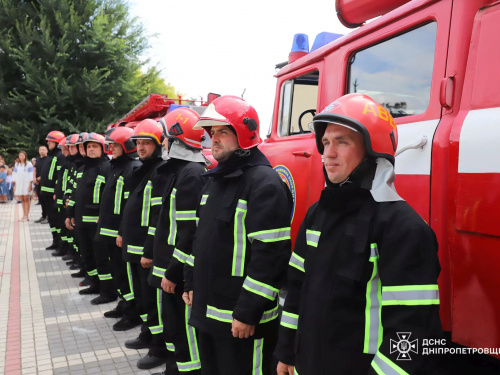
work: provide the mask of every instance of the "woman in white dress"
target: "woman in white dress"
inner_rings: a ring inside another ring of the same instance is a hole
[[[21,221],[28,221],[29,217],[30,205],[30,194],[32,190],[33,170],[33,165],[28,159],[26,152],[22,151],[18,153],[20,162],[15,167],[13,173],[13,181],[15,184],[14,189],[15,195],[17,195],[21,201],[24,215]]]

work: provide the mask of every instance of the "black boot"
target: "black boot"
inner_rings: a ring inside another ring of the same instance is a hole
[[[113,330],[116,331],[124,331],[129,330],[138,326],[142,324],[142,320],[140,318],[134,319],[129,318],[127,317],[123,317],[122,319],[113,325]],[[126,347],[134,349],[136,349],[136,347],[131,347],[136,345],[132,342],[137,340],[139,341],[143,341],[138,339],[133,339],[135,340],[130,340],[126,342],[125,345]],[[141,346],[140,348],[148,348],[150,343],[146,343],[145,346]],[[128,346],[127,346],[127,342],[132,346]],[[140,346],[140,343],[137,344]]]
[[[86,274],[86,273],[82,268],[81,270],[75,273],[71,274],[71,277],[76,278],[80,278],[85,276]]]
[[[167,358],[157,356],[150,353],[147,354],[147,355],[139,359],[137,363],[137,367],[140,369],[151,369],[159,366],[166,363],[167,359]]]
[[[100,292],[100,296],[92,300],[91,299],[91,304],[95,305],[107,303],[111,302],[116,301],[118,294],[118,293],[114,286],[113,280],[109,280],[100,280],[99,283]]]

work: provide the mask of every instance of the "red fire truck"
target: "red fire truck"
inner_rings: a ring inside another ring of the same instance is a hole
[[[317,153],[314,138],[308,127],[313,115],[342,95],[354,92],[365,93],[383,105],[392,113],[398,126],[399,142],[396,164],[396,186],[398,191],[430,225],[438,237],[442,270],[439,282],[443,328],[451,333],[454,342],[474,348],[500,348],[500,169],[500,0],[337,0],[337,13],[343,25],[357,28],[346,36],[320,33],[310,52],[305,35],[297,35],[288,61],[277,73],[277,84],[272,125],[267,138],[260,147],[292,191],[295,203],[292,229],[295,234],[309,206],[317,200],[324,185],[321,156]]]

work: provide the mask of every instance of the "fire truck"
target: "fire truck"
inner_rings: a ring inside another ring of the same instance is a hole
[[[399,193],[435,231],[439,242],[439,256],[442,269],[439,281],[443,330],[450,332],[453,342],[472,348],[497,348],[493,355],[499,359],[500,337],[500,44],[500,0],[336,0],[337,16],[344,25],[356,29],[344,36],[328,33],[318,34],[310,50],[307,35],[296,34],[288,62],[279,65],[272,125],[261,149],[290,188],[294,199],[292,230],[294,237],[309,206],[318,200],[325,183],[322,171],[322,160],[316,149],[314,137],[308,126],[313,116],[342,95],[355,92],[364,93],[380,103],[392,114],[398,127],[399,141],[396,159],[396,187]]]

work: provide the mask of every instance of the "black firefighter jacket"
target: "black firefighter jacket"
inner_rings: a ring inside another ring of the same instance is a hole
[[[77,172],[80,167],[84,165],[86,160],[90,158],[81,156],[78,152],[76,155],[71,155],[67,157],[67,170],[68,168],[66,188],[64,192],[63,198],[63,202],[64,202],[70,199],[76,186]]]
[[[61,154],[60,156],[61,160],[61,167],[60,172],[57,179],[55,187],[56,203],[59,208],[63,209],[64,203],[64,195],[68,188],[69,182],[69,177],[71,166],[69,159]]]
[[[84,165],[79,168],[77,172],[76,186],[71,198],[68,203],[66,216],[69,218],[75,218],[75,226],[90,225],[96,225],[98,221],[102,194],[106,183],[106,178],[110,171],[110,165],[108,157],[105,155],[99,158],[86,158]]]
[[[158,173],[166,176],[163,194],[163,200],[157,224],[152,222],[148,231],[148,238],[145,245],[144,256],[154,261],[149,278],[149,283],[152,287],[161,288],[161,281],[163,277],[179,285],[183,283],[183,269],[185,264],[192,252],[192,244],[196,226],[196,210],[204,183],[204,179],[201,175],[206,171],[205,164],[172,158],[158,169]]]
[[[300,228],[288,270],[288,294],[285,301],[281,323],[279,340],[275,353],[279,360],[295,367],[299,375],[352,374],[431,374],[423,369],[422,339],[440,338],[442,333],[439,312],[439,298],[437,280],[440,270],[437,252],[437,243],[434,233],[421,217],[404,201],[376,203],[368,190],[346,184],[340,188],[330,187],[323,191],[319,201],[311,206]]]
[[[124,209],[127,200],[130,193],[131,178],[133,170],[141,165],[140,161],[134,160],[125,154],[115,159],[110,160],[111,169],[109,174],[106,179],[106,183],[104,189],[101,200],[101,205],[99,215],[98,230],[96,234],[96,239],[116,244],[116,238],[117,238]]]
[[[148,234],[148,230],[150,225],[157,222],[162,202],[162,195],[167,176],[158,173],[157,169],[167,162],[158,157],[153,157],[142,161],[142,164],[134,170],[132,174],[130,192],[123,214],[119,232],[123,239],[122,248],[123,258],[125,262],[134,262],[139,263],[144,254],[144,247]]]
[[[185,276],[185,290],[194,290],[194,296],[190,324],[208,334],[232,337],[231,326],[233,318],[256,327],[254,338],[261,338],[269,334],[275,334],[279,323],[278,314],[279,293],[286,276],[286,267],[291,251],[290,230],[291,196],[287,187],[270,165],[266,157],[255,147],[249,156],[241,158],[233,154],[231,158],[205,174],[211,178],[203,190],[198,209],[199,221],[194,240],[193,253],[186,262]]]
[[[40,184],[42,193],[48,193],[52,195],[55,193],[55,188],[56,182],[59,177],[63,162],[63,156],[60,149],[56,148],[49,150],[41,171],[41,177]]]

